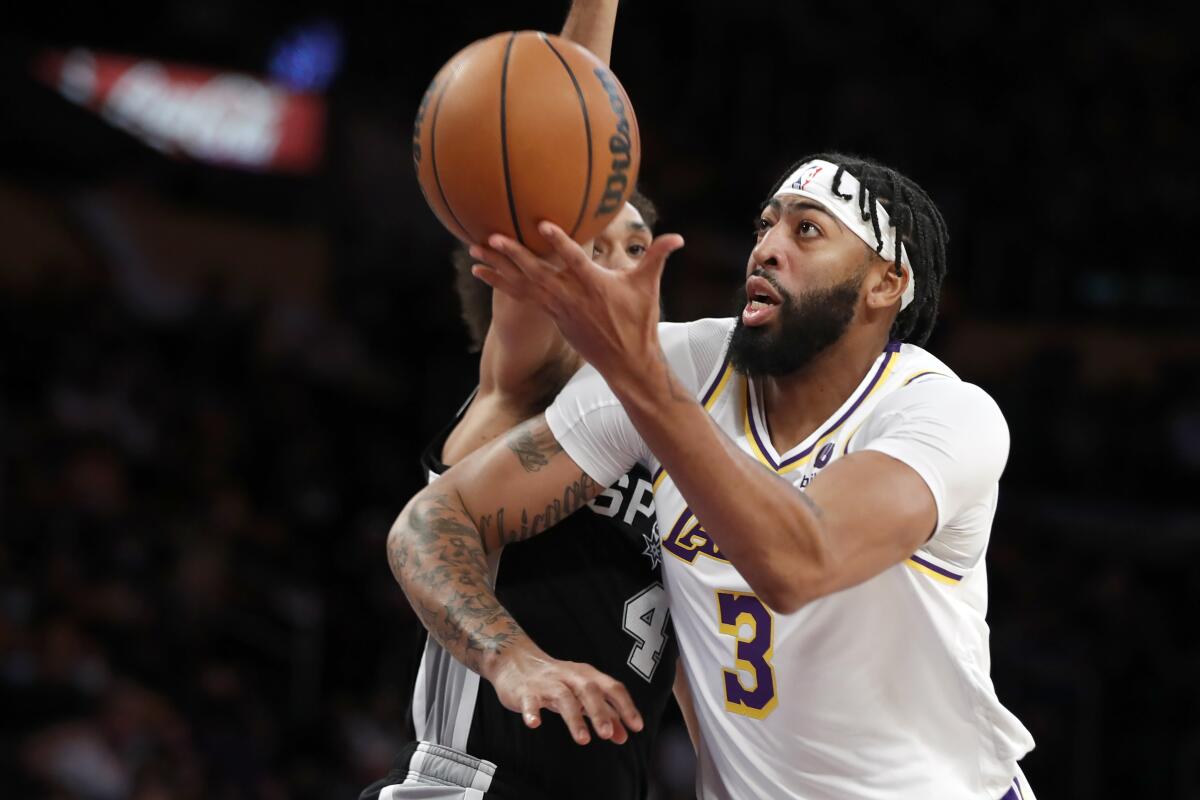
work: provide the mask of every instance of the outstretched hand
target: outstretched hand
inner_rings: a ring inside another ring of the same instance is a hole
[[[555,660],[540,652],[513,654],[488,677],[504,707],[522,714],[525,724],[532,729],[541,726],[541,709],[548,709],[561,715],[575,741],[582,746],[591,740],[586,718],[599,738],[622,744],[628,740],[628,729],[636,732],[642,730],[643,722],[627,690],[620,682],[586,664]]]
[[[685,244],[678,234],[656,236],[636,266],[627,270],[609,270],[595,263],[562,229],[550,222],[541,222],[538,229],[555,250],[553,255],[543,259],[517,242],[498,234],[488,238],[488,247],[473,245],[469,252],[477,261],[472,270],[474,275],[497,290],[523,301],[535,303],[546,311],[575,350],[609,379],[613,370],[636,370],[658,353],[657,325],[659,318],[660,283],[668,256]]]

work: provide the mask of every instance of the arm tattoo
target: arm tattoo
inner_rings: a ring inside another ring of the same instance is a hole
[[[562,489],[561,497],[553,499],[541,510],[502,508],[474,519],[460,496],[426,490],[412,502],[410,511],[399,519],[388,537],[388,557],[390,568],[424,626],[450,653],[472,669],[479,671],[486,655],[500,652],[525,634],[496,598],[491,582],[484,542],[493,534],[502,545],[524,540],[556,524],[591,500],[601,488],[583,471]]]
[[[478,529],[481,536],[493,529],[501,546],[527,539],[550,528],[581,508],[600,492],[600,487],[582,470],[576,479],[563,488],[561,498],[556,498],[549,502],[541,512],[530,515],[530,509],[524,508],[520,509],[519,523],[509,524],[505,508],[498,508],[493,515],[481,515],[478,522]]]
[[[479,670],[485,653],[502,651],[524,632],[497,600],[491,586],[487,561],[479,534],[461,500],[444,494],[433,494],[416,500],[405,522],[399,522],[388,538],[389,565],[418,616],[434,638],[471,669]]]
[[[550,430],[539,425],[522,425],[509,434],[506,441],[508,447],[517,457],[525,472],[533,473],[548,465],[551,459],[563,450]]]

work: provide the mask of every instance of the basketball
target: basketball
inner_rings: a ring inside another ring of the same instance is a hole
[[[469,243],[483,242],[489,234],[502,233],[542,256],[552,252],[535,227],[542,219],[554,222],[578,242],[590,241],[621,210],[635,186],[640,160],[640,141],[634,110],[622,86],[610,70],[585,48],[562,38],[533,31],[501,33],[473,43],[455,55],[434,77],[419,107],[414,125],[413,158],[423,195],[438,219],[456,238]]]

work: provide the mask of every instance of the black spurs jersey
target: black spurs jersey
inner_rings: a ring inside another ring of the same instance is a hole
[[[621,746],[594,737],[585,747],[574,742],[562,718],[545,710],[539,729],[527,729],[520,714],[502,707],[491,684],[460,664],[429,637],[426,642],[413,696],[413,720],[417,738],[446,745],[497,764],[503,771],[552,797],[591,798],[645,798],[653,744],[673,686],[678,649],[670,622],[660,565],[660,547],[649,474],[640,468],[622,477],[590,504],[545,533],[508,546],[490,558],[498,598],[533,640],[556,659],[587,663],[624,683],[644,720],[644,728]],[[465,405],[451,425],[427,448],[421,459],[430,479],[449,468],[439,460],[446,437],[465,411]]]

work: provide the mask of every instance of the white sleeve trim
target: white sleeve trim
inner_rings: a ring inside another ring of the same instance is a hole
[[[611,389],[597,371],[588,364],[575,374],[545,412],[546,423],[568,456],[597,483],[607,487],[639,463],[649,467],[655,459]],[[715,368],[707,362],[721,357],[733,320],[712,319],[688,323],[662,323],[659,327],[659,335],[664,354],[677,379],[694,394],[700,391],[699,380],[701,372],[706,374]]]
[[[627,451],[618,441],[627,437],[630,431],[640,444],[640,439],[620,404],[615,401],[598,404],[569,422],[564,416],[558,400],[544,412],[547,424],[557,441],[571,459],[600,486],[608,487],[629,471],[641,458],[639,454]]]

